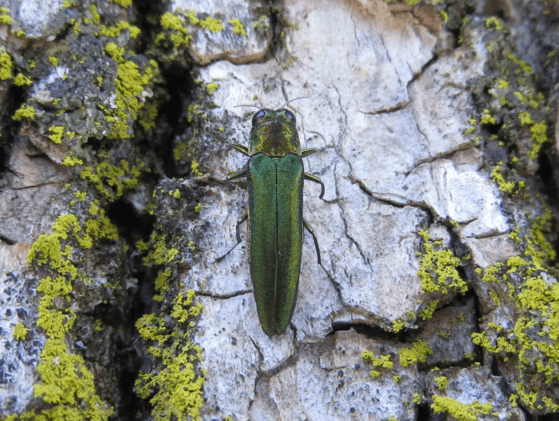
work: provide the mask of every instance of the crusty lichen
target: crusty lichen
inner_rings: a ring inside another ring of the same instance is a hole
[[[204,19],[199,21],[199,25],[204,28],[210,31],[215,33],[220,32],[224,29],[223,23],[224,22],[220,20],[211,16],[209,16]]]
[[[376,358],[373,352],[366,350],[362,353],[362,358],[371,362],[371,364],[375,367],[388,370],[392,370],[394,364],[392,360],[390,355],[380,355],[380,358]],[[370,370],[370,374],[374,379],[379,377],[383,374],[375,369]]]
[[[13,338],[19,341],[22,341],[26,339],[27,335],[29,329],[25,327],[23,323],[20,322],[15,325],[14,328],[12,335]]]
[[[518,371],[515,377],[516,394],[514,399],[519,399],[532,410],[559,411],[559,394],[555,393],[551,396],[546,396],[540,392],[545,383],[545,390],[559,390],[559,353],[556,348],[559,341],[559,281],[550,273],[557,273],[548,264],[556,259],[555,251],[546,237],[552,232],[551,221],[552,215],[550,211],[546,211],[532,220],[530,229],[522,235],[516,230],[515,235],[524,253],[509,258],[506,263],[498,263],[477,271],[485,282],[503,284],[509,293],[504,297],[496,297],[490,293],[498,305],[505,298],[515,306],[519,314],[511,323],[509,327],[487,322],[484,331],[472,334],[473,342],[490,352],[499,355],[504,362],[514,360]]]
[[[439,301],[435,299],[431,301],[427,307],[421,312],[420,316],[423,320],[427,320],[432,318],[435,311],[439,303]]]
[[[437,387],[440,389],[438,390],[444,391],[450,384],[450,383],[447,377],[443,376],[438,376],[440,377],[435,377],[434,379],[437,384]]]
[[[127,8],[131,6],[133,2],[132,0],[110,0],[111,2],[119,5],[125,8]]]
[[[233,26],[233,33],[238,35],[245,36],[247,35],[246,28],[238,18],[233,19],[226,21]]]
[[[139,28],[127,22],[127,21],[122,20],[117,22],[116,26],[109,27],[104,25],[100,25],[100,34],[104,36],[109,37],[116,38],[120,36],[121,32],[125,29],[129,31],[130,38],[136,38],[140,35],[141,31]]]
[[[13,19],[11,18],[9,14],[9,10],[5,7],[0,7],[0,24],[9,25],[10,25],[13,23]]]
[[[32,410],[20,415],[16,415],[11,419],[62,420],[75,421],[86,420],[105,421],[115,412],[96,393],[94,379],[81,355],[71,353],[65,341],[66,334],[73,328],[76,318],[74,311],[66,299],[73,290],[73,283],[79,276],[79,271],[73,259],[73,249],[70,243],[74,240],[84,250],[92,247],[93,241],[104,238],[114,240],[119,239],[116,229],[101,210],[82,225],[76,215],[68,214],[59,216],[53,225],[51,234],[42,234],[32,246],[27,257],[28,265],[36,264],[40,266],[48,265],[52,275],[45,276],[39,282],[37,290],[42,296],[38,309],[39,313],[37,326],[43,329],[47,338],[37,369],[42,381],[34,386],[35,397],[40,398],[52,407],[37,412]]]
[[[24,104],[22,104],[20,108],[16,111],[12,117],[13,121],[20,121],[24,118],[31,118],[35,117],[36,113],[34,108],[31,106]]]
[[[28,86],[32,84],[32,80],[28,77],[22,74],[23,73],[18,73],[18,74],[14,79],[14,83],[18,86]]]
[[[418,234],[423,238],[422,252],[420,254],[420,266],[418,274],[422,282],[422,290],[427,293],[440,292],[446,295],[451,289],[464,294],[467,290],[467,285],[460,275],[457,269],[462,265],[461,260],[449,249],[436,250],[435,245],[430,239],[428,230],[421,229]]]
[[[464,404],[452,398],[435,395],[433,395],[433,403],[431,407],[435,413],[446,412],[455,419],[459,421],[478,421],[478,415],[489,415],[493,410],[493,406],[489,403],[481,404],[477,401],[470,404]]]
[[[145,97],[152,95],[151,89],[159,74],[158,64],[154,60],[150,60],[147,65],[142,66],[143,71],[137,63],[131,60],[126,60],[127,52],[123,47],[119,47],[115,42],[108,42],[105,46],[105,51],[117,64],[117,73],[115,81],[116,91],[116,108],[99,105],[99,108],[105,113],[104,120],[110,123],[111,127],[106,135],[108,139],[118,139],[123,140],[132,137],[132,123],[137,120],[140,110],[146,105]]]
[[[53,143],[59,144],[62,143],[62,138],[64,134],[65,127],[63,126],[50,126],[48,130],[50,134],[49,133],[48,137]]]
[[[400,364],[404,367],[415,364],[418,362],[426,362],[428,355],[432,354],[432,351],[429,346],[428,343],[422,340],[418,340],[413,344],[412,348],[400,348],[399,353]]]
[[[12,78],[12,68],[13,66],[11,56],[6,52],[2,52],[0,55],[0,80],[7,80]]]
[[[145,166],[143,162],[132,165],[127,160],[122,160],[117,164],[112,163],[108,154],[101,154],[103,161],[93,167],[88,166],[83,168],[80,173],[81,178],[90,181],[101,195],[109,201],[115,200],[123,195],[126,190],[134,188],[139,182],[139,178],[141,175],[141,171]]]
[[[190,330],[193,326],[192,318],[197,317],[202,309],[201,303],[193,304],[195,293],[189,289],[186,293],[181,292],[175,297],[171,317],[174,322],[169,324],[164,318],[151,314],[144,315],[137,321],[136,326],[143,340],[153,342],[147,352],[161,361],[161,367],[158,372],[153,371],[145,373],[141,373],[136,381],[136,391],[141,398],[146,399],[151,396],[150,403],[153,407],[151,415],[158,421],[168,420],[171,415],[180,420],[188,417],[194,420],[201,420],[199,412],[204,403],[202,386],[205,382],[205,371],[199,367],[202,349],[197,345],[192,344]]]
[[[163,269],[159,270],[158,274],[155,280],[155,288],[158,293],[152,298],[156,301],[163,301],[163,295],[169,290],[168,280],[172,274],[172,269],[171,264],[175,263],[177,257],[180,251],[177,247],[167,248],[166,241],[167,236],[162,234],[154,233],[150,237],[149,245],[142,241],[138,241],[136,245],[138,250],[141,251],[149,250],[149,251],[143,260],[145,266],[156,266],[167,265]]]
[[[208,84],[207,83],[206,87],[208,94],[210,95],[214,94],[212,93],[219,88],[219,84],[215,82],[212,82]]]

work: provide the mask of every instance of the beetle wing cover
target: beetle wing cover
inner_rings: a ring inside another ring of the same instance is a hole
[[[277,161],[263,154],[257,154],[250,159],[248,187],[249,199],[249,248],[251,275],[259,318],[265,333],[270,336],[283,333],[288,326],[295,307],[301,261],[303,218],[302,213],[302,200],[304,169],[302,159],[298,156],[291,154],[286,155]]]
[[[249,161],[248,191],[249,197],[249,241],[250,269],[259,319],[264,330],[270,336],[276,333],[276,285],[277,263],[276,241],[277,229],[276,164],[273,159],[263,154],[256,154]]]
[[[303,185],[304,171],[302,158],[292,154],[287,154],[277,162],[277,194],[278,226],[277,233],[278,263],[276,295],[277,333],[283,333],[288,326],[295,308],[301,263],[303,230],[303,217],[302,213],[303,205]]]

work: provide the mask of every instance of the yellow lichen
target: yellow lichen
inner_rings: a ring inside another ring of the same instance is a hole
[[[159,73],[157,63],[151,59],[142,74],[138,65],[132,61],[126,61],[124,58],[124,49],[119,47],[114,43],[110,42],[105,45],[105,51],[118,63],[117,72],[117,76],[115,81],[116,89],[116,109],[99,106],[105,113],[104,120],[112,124],[112,129],[105,135],[110,139],[127,139],[131,137],[132,133],[131,123],[137,120],[139,111],[145,106],[144,95],[154,79]]]
[[[167,12],[161,16],[160,24],[163,28],[177,32],[170,35],[170,39],[173,44],[174,48],[176,49],[183,45],[188,46],[193,35],[189,35],[186,27],[182,18],[170,12]],[[156,45],[165,38],[165,34],[160,34],[156,40]]]
[[[481,404],[477,401],[470,404],[464,404],[449,397],[444,397],[436,395],[433,395],[433,403],[431,407],[435,413],[446,412],[455,419],[459,421],[477,421],[480,414],[489,415],[493,410],[493,406],[489,403]]]
[[[194,159],[191,164],[191,171],[193,175],[198,177],[203,175],[199,170],[199,165],[198,161]]]
[[[457,267],[461,266],[461,262],[459,258],[455,256],[451,250],[435,250],[433,242],[429,240],[429,235],[428,231],[421,229],[418,234],[424,239],[423,244],[418,275],[422,281],[422,290],[425,292],[441,292],[446,295],[450,289],[465,293],[467,290],[467,285],[458,272]]]
[[[4,52],[0,54],[0,80],[7,80],[11,78],[12,76],[12,68],[13,66],[11,57],[8,53]]]
[[[152,314],[148,314],[141,317],[136,324],[139,333],[144,341],[153,341],[154,345],[148,347],[148,352],[161,361],[161,368],[158,373],[155,369],[147,373],[141,373],[136,381],[136,389],[141,398],[146,399],[151,395],[150,403],[153,407],[152,415],[156,421],[169,419],[172,415],[178,419],[188,418],[200,421],[199,412],[204,402],[202,390],[205,379],[204,370],[197,367],[201,358],[201,350],[199,346],[191,344],[189,328],[193,325],[192,318],[198,316],[202,308],[200,303],[193,305],[194,291],[188,290],[185,295],[182,291],[175,298],[171,318],[179,325],[180,329],[168,325],[164,318]]]
[[[62,163],[62,165],[66,166],[70,166],[83,165],[83,160],[80,159],[75,157],[70,156],[66,156]]]
[[[16,111],[12,117],[13,121],[20,121],[24,118],[31,118],[35,117],[36,113],[34,108],[30,106],[23,104],[22,104],[20,108]]]
[[[521,315],[512,321],[512,326],[507,328],[493,323],[488,323],[484,331],[472,334],[472,342],[492,353],[502,354],[504,361],[514,358],[517,360],[518,378],[523,383],[516,382],[518,397],[528,406],[534,409],[559,407],[558,403],[551,398],[539,394],[536,385],[543,383],[556,385],[559,381],[559,354],[555,346],[559,341],[559,309],[556,305],[559,295],[559,283],[548,275],[544,275],[550,262],[556,259],[555,251],[546,238],[545,233],[553,232],[551,224],[552,213],[546,210],[543,215],[533,219],[529,233],[522,237],[517,233],[519,244],[525,249],[524,254],[510,257],[505,264],[497,264],[485,269],[484,280],[504,283],[509,291],[508,297],[516,306]],[[496,296],[490,292],[491,298]]]
[[[531,138],[533,142],[532,149],[529,151],[528,156],[533,159],[536,159],[543,144],[548,141],[547,132],[547,125],[545,121],[541,121],[533,125],[530,130],[531,132]]]
[[[28,77],[22,74],[23,73],[18,73],[18,74],[14,79],[14,83],[18,86],[24,86],[24,85],[28,86],[32,84],[32,80]]]
[[[13,19],[9,16],[9,12],[7,8],[5,7],[1,7],[0,10],[0,24],[10,25],[13,23]]]
[[[512,182],[506,181],[500,171],[503,165],[503,162],[498,162],[496,166],[491,173],[492,180],[498,185],[498,189],[506,193],[513,193],[515,189],[516,183]]]
[[[480,124],[496,124],[496,119],[490,115],[490,113],[488,109],[484,109],[480,120]]]
[[[443,391],[448,387],[450,383],[447,377],[444,376],[434,377],[435,382],[436,382],[439,389],[439,390]]]
[[[238,18],[237,18],[226,21],[230,24],[233,25],[233,33],[236,34],[243,36],[246,36],[247,34],[245,26],[242,23]]]
[[[130,38],[136,38],[140,35],[141,31],[139,28],[127,22],[123,20],[117,22],[117,26],[109,27],[102,25],[100,30],[101,35],[114,38],[119,37],[123,29],[127,29],[130,34]]]
[[[407,348],[401,348],[399,351],[400,364],[404,367],[415,364],[418,362],[426,362],[428,355],[433,354],[427,342],[421,340],[417,340],[413,345],[411,349]]]
[[[132,0],[110,0],[111,2],[119,5],[125,8],[127,8],[131,6],[133,2]]]
[[[373,366],[389,370],[393,370],[393,363],[390,355],[380,355],[380,358],[376,358],[374,354],[370,351],[366,350],[362,354],[362,358],[371,362]],[[381,372],[374,370],[370,370],[370,374],[373,378],[381,376]]]
[[[26,339],[27,335],[27,333],[29,329],[24,326],[21,322],[15,325],[12,335],[13,338],[19,341],[22,341]]]
[[[64,126],[50,126],[48,130],[51,134],[48,136],[50,140],[54,143],[59,144],[62,142],[62,137],[64,133]]]
[[[436,309],[439,302],[438,300],[434,300],[429,303],[429,305],[421,312],[420,317],[424,320],[426,320],[431,319]]]
[[[222,31],[224,27],[223,26],[223,22],[220,20],[216,18],[209,16],[199,22],[199,25],[208,30],[215,33]]]
[[[99,24],[101,20],[101,17],[96,6],[92,4],[91,6],[90,4],[90,10],[93,16],[93,23],[95,24]]]
[[[486,27],[489,29],[494,29],[500,31],[502,31],[504,28],[503,22],[498,18],[496,17],[491,17],[487,19],[486,20]]]
[[[42,381],[34,386],[35,397],[42,398],[45,403],[55,406],[42,410],[40,415],[31,410],[21,415],[21,419],[56,420],[62,419],[73,421],[88,419],[98,421],[106,421],[115,412],[104,403],[96,393],[93,375],[87,367],[83,358],[79,355],[70,353],[65,342],[65,336],[73,327],[77,316],[69,305],[65,306],[66,300],[54,300],[58,297],[67,297],[73,290],[72,282],[78,277],[78,270],[72,261],[72,247],[68,244],[62,245],[74,238],[82,248],[89,248],[92,239],[108,238],[116,241],[117,237],[116,229],[101,211],[95,218],[87,219],[82,227],[76,215],[68,214],[59,216],[52,227],[52,234],[42,234],[31,248],[27,256],[28,264],[48,265],[54,276],[46,276],[39,281],[37,291],[43,294],[38,307],[39,313],[37,325],[45,331],[47,338],[37,370]]]
[[[209,95],[212,95],[214,91],[218,89],[220,85],[215,82],[212,82],[207,85],[206,86],[207,91]]]

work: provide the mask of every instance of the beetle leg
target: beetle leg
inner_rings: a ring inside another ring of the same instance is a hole
[[[321,184],[321,193],[319,197],[321,199],[323,198],[325,191],[325,187],[321,180],[317,177],[307,173],[304,174],[305,179]]]
[[[308,222],[304,219],[303,222],[305,227],[312,236],[313,238],[317,254],[317,256],[318,264],[321,265],[321,262],[320,251],[317,239],[312,228]]]
[[[304,149],[300,152],[299,156],[304,157],[315,153],[319,150],[312,148],[310,149]]]
[[[248,149],[248,148],[240,144],[235,143],[231,145],[233,148],[247,156],[249,156]]]
[[[242,240],[240,234],[239,228],[242,223],[248,218],[248,214],[246,211],[242,216],[238,218],[236,226],[236,234],[237,244],[233,247],[236,247]]]
[[[226,176],[227,180],[233,180],[239,178],[246,177],[248,174],[246,168],[241,170],[231,172],[227,177]]]
[[[219,262],[225,258],[239,243],[241,243],[242,239],[240,235],[240,231],[239,228],[242,223],[248,218],[248,213],[245,212],[242,216],[238,218],[236,225],[236,235],[237,243],[226,253],[222,256],[217,258],[215,261],[215,263]]]

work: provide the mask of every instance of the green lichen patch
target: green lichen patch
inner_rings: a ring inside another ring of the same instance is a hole
[[[159,364],[159,368],[146,373],[141,373],[136,381],[136,391],[141,398],[148,399],[153,408],[152,415],[155,420],[167,420],[174,416],[179,420],[184,419],[201,420],[198,413],[203,405],[203,386],[205,382],[205,371],[199,367],[202,349],[191,342],[191,330],[194,325],[193,318],[198,317],[202,309],[201,303],[194,304],[195,291],[190,290],[178,293],[173,302],[170,321],[152,314],[143,315],[137,322],[136,326],[143,340],[152,344],[147,348],[147,353],[155,357]]]
[[[193,36],[188,29],[188,24],[198,24],[199,20],[195,17],[193,12],[182,13],[180,10],[175,13],[167,12],[162,15],[160,19],[160,24],[163,30],[154,37],[154,46],[158,49],[151,51],[166,61],[173,61],[185,54],[188,54],[188,50]]]
[[[450,384],[450,383],[447,377],[443,376],[438,376],[440,377],[435,377],[434,379],[437,384],[438,389],[444,391]]]
[[[22,74],[23,73],[18,73],[18,74],[14,79],[14,83],[18,86],[28,86],[32,84],[32,80],[28,77]]]
[[[423,363],[427,361],[427,357],[433,353],[428,344],[428,343],[422,340],[418,340],[413,344],[412,348],[400,348],[399,353],[400,364],[404,367],[415,364],[419,362]]]
[[[62,143],[62,138],[64,133],[65,127],[63,126],[50,126],[48,130],[50,134],[49,133],[48,137],[53,143],[59,144]]]
[[[452,290],[462,293],[466,292],[468,288],[464,280],[461,278],[457,268],[462,265],[460,258],[456,257],[451,249],[445,249],[439,250],[436,244],[430,240],[428,231],[421,229],[418,234],[424,239],[420,255],[420,266],[418,274],[422,282],[422,292],[431,293],[439,292],[443,294],[447,294]]]
[[[493,406],[489,403],[481,404],[477,401],[470,404],[464,404],[452,398],[435,395],[433,397],[433,403],[430,408],[436,413],[446,412],[453,418],[459,421],[478,421],[478,415],[489,415],[493,410]]]
[[[13,19],[11,18],[9,14],[9,10],[5,7],[0,7],[0,24],[5,25],[10,25],[13,23]]]
[[[435,311],[439,303],[439,301],[435,299],[431,301],[427,307],[420,313],[420,318],[421,316],[422,320],[427,320],[432,318]]]
[[[362,354],[362,358],[367,361],[367,360],[374,366],[372,367],[388,370],[392,370],[394,365],[390,355],[381,355],[378,359],[372,351],[365,350]],[[374,378],[381,377],[382,373],[376,370],[372,369],[369,374]]]
[[[20,121],[24,119],[22,118],[31,118],[35,117],[36,113],[34,108],[31,106],[24,104],[22,104],[20,108],[16,111],[12,117],[13,121]]]
[[[117,163],[113,164],[108,154],[103,153],[99,156],[103,159],[98,165],[84,167],[80,172],[81,179],[87,180],[93,184],[100,195],[108,201],[113,201],[122,196],[126,190],[129,190],[137,186],[140,177],[145,166],[143,162],[132,164],[125,160],[121,160]]]
[[[141,31],[137,26],[131,25],[128,21],[121,20],[114,26],[110,26],[100,25],[100,35],[108,37],[116,38],[120,36],[123,30],[129,30],[130,38],[135,39],[140,35]]]
[[[139,251],[149,251],[143,259],[144,265],[149,267],[154,266],[164,266],[159,271],[155,281],[155,288],[158,293],[152,298],[156,301],[163,301],[163,295],[169,291],[169,286],[168,281],[172,274],[172,265],[176,263],[176,260],[181,250],[177,246],[167,247],[167,236],[163,234],[159,234],[155,231],[150,237],[148,244],[140,240],[136,245]]]
[[[71,421],[86,420],[105,421],[115,412],[97,395],[93,376],[81,355],[72,353],[65,341],[65,337],[73,328],[77,317],[67,298],[74,291],[73,283],[82,276],[78,270],[79,260],[74,257],[74,246],[84,250],[92,248],[94,241],[102,239],[118,240],[117,229],[109,220],[101,208],[82,224],[76,215],[68,214],[59,216],[53,225],[51,234],[42,234],[32,246],[27,256],[28,264],[47,267],[50,274],[41,278],[36,291],[42,295],[38,307],[38,314],[37,326],[43,329],[47,338],[37,369],[41,381],[34,388],[35,397],[41,398],[48,408],[40,410],[32,410],[11,419],[59,420],[63,419]]]
[[[206,87],[208,94],[210,95],[214,94],[212,93],[219,88],[219,84],[215,82],[212,82],[208,84],[207,83]]]
[[[12,68],[13,66],[11,57],[7,52],[3,52],[1,53],[0,54],[0,80],[7,80],[12,78]]]
[[[495,167],[491,172],[491,178],[497,185],[500,190],[505,193],[514,194],[522,192],[526,186],[525,181],[508,181],[506,180],[502,170],[504,163],[500,160]]]
[[[130,7],[133,3],[133,1],[131,0],[110,0],[111,2],[119,5],[124,8],[126,8]]]
[[[242,23],[238,18],[234,19],[228,20],[227,23],[231,24],[233,27],[232,33],[242,36],[246,36],[247,34],[245,26]]]
[[[486,151],[486,159],[493,168],[490,174],[501,190],[508,194],[530,193],[523,188],[532,181],[532,177],[538,168],[538,156],[549,141],[549,131],[552,111],[531,66],[520,58],[506,23],[494,16],[485,20],[484,24],[478,21],[471,20],[466,25],[466,32],[475,26],[487,34],[483,37],[489,56],[484,71],[486,75],[476,80],[472,87],[477,110],[471,117],[472,126],[467,131],[481,148]]]
[[[530,228],[515,231],[515,237],[523,253],[510,257],[506,263],[497,263],[483,270],[477,270],[485,282],[502,285],[508,294],[499,296],[495,293],[490,295],[499,306],[505,297],[516,313],[513,319],[505,325],[491,322],[485,324],[484,330],[472,335],[473,342],[490,352],[496,354],[503,363],[509,362],[515,366],[516,398],[532,409],[550,412],[559,410],[559,305],[559,283],[557,279],[558,270],[550,266],[557,256],[549,240],[550,234],[554,234],[551,224],[551,211],[545,211],[542,215],[532,219]]]
[[[157,63],[153,60],[139,65],[134,61],[125,59],[127,54],[124,48],[118,47],[114,42],[110,42],[105,45],[105,50],[118,64],[116,77],[114,82],[116,89],[116,108],[98,105],[105,114],[104,120],[108,123],[110,128],[106,136],[110,139],[128,139],[133,135],[132,123],[138,119],[140,110],[145,106],[146,103],[144,95],[152,95],[151,89],[159,76],[159,71]]]
[[[15,325],[12,335],[13,338],[19,341],[22,341],[26,339],[27,335],[29,329],[24,326],[21,322]]]

